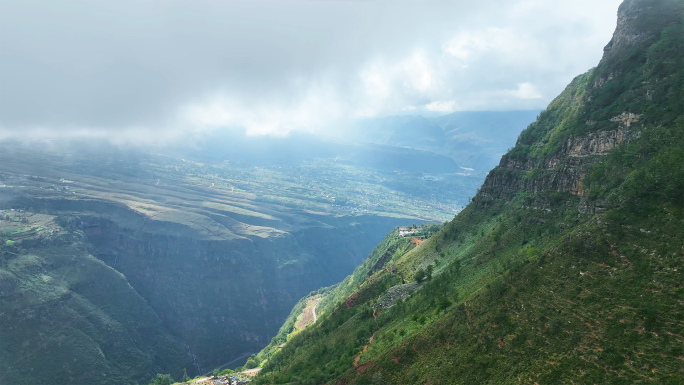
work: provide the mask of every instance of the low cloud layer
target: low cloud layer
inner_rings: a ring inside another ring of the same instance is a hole
[[[242,127],[249,133],[283,135],[293,130],[323,130],[339,119],[400,114],[445,113],[458,110],[495,110],[544,108],[573,77],[596,65],[614,28],[619,1],[560,0],[553,2],[538,0],[428,1],[390,0],[260,0],[240,1],[212,0],[180,1],[124,0],[97,3],[89,0],[37,1],[0,0],[0,136],[40,136],[87,135],[158,141],[225,127]]]

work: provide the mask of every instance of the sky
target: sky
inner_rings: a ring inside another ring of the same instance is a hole
[[[340,120],[406,114],[426,115],[445,114],[453,111],[543,109],[576,76],[596,65],[615,28],[619,0],[243,0],[127,0],[105,1],[83,0],[0,0],[0,137],[32,137],[99,136],[139,141],[181,140],[187,135],[237,127],[252,135],[285,135],[294,131],[324,131]]]

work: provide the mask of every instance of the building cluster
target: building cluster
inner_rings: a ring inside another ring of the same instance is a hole
[[[399,227],[398,232],[399,236],[402,237],[408,235],[417,233],[423,230],[419,227]]]
[[[251,379],[238,379],[238,377],[227,375],[223,376],[213,376],[208,378],[204,378],[193,382],[190,384],[205,385],[245,385],[249,383]]]

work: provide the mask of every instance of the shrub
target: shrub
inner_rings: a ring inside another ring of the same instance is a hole
[[[426,277],[426,273],[425,270],[421,269],[414,274],[414,279],[416,282],[420,282]]]

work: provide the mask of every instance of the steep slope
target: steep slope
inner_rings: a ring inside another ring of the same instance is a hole
[[[390,262],[395,260],[417,247],[417,243],[412,241],[417,238],[423,239],[430,236],[440,230],[441,225],[431,224],[422,226],[421,231],[415,233],[408,237],[399,235],[398,229],[393,230],[371,253],[365,261],[355,269],[354,273],[335,285],[317,290],[302,299],[295,305],[290,314],[276,336],[271,340],[270,344],[257,355],[257,363],[270,359],[294,334],[301,332],[303,328],[295,326],[306,304],[311,300],[315,300],[317,304],[316,308],[318,314],[330,313],[337,306],[342,303],[346,306],[352,307],[360,299],[354,295],[365,284],[369,284],[368,278],[386,267]],[[393,301],[400,297],[405,297],[418,287],[413,283],[401,286],[400,290],[395,290],[396,294],[386,301]],[[401,281],[393,277],[392,282],[396,284]]]
[[[642,383],[681,384],[684,377],[684,281],[684,243],[684,2],[672,0],[627,0],[620,6],[616,31],[598,67],[576,78],[520,136],[516,145],[490,174],[471,204],[438,233],[419,246],[392,257],[370,277],[354,284],[353,293],[319,316],[317,323],[290,339],[265,361],[259,383],[345,384],[462,383]],[[412,281],[417,288],[406,299],[387,302],[386,297]],[[332,299],[338,288],[325,294]]]
[[[3,230],[12,232],[14,241],[2,237],[0,248],[0,358],[2,365],[0,384],[25,383],[28,378],[34,383],[133,384],[144,381],[150,376],[150,372],[177,372],[179,367],[191,367],[192,363],[186,352],[186,346],[165,329],[162,321],[145,300],[130,285],[124,276],[87,252],[82,232],[68,232],[64,230],[65,223],[59,223],[59,218],[49,215],[7,210],[2,212]],[[26,227],[32,228],[30,232],[19,232]]]

